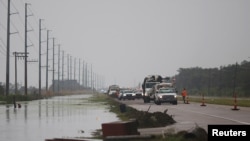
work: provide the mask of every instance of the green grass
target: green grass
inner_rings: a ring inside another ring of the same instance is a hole
[[[234,106],[235,103],[238,106],[245,107],[250,107],[250,98],[236,98],[236,102],[235,102],[235,98],[233,97],[229,98],[231,97],[204,97],[204,103],[211,104],[226,105],[230,106]],[[190,96],[189,99],[190,102],[198,102],[202,103],[202,97],[196,97]],[[178,100],[182,100],[181,98]]]
[[[7,96],[1,95],[0,96],[0,104],[13,104],[15,100],[16,101],[28,101],[40,99],[43,97],[36,95],[26,95],[28,96],[24,95],[15,95],[11,94]]]

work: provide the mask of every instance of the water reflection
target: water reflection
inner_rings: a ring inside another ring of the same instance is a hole
[[[6,105],[6,121],[9,122],[10,118],[10,114],[9,111],[10,113],[9,108],[11,106],[7,105]]]
[[[41,119],[41,101],[39,100],[38,104],[39,102],[38,107],[39,105],[38,109],[39,113],[38,111],[39,115],[39,119]]]
[[[93,135],[91,133],[97,129],[101,129],[101,123],[108,122],[118,120],[115,114],[108,112],[107,106],[100,103],[92,103],[87,101],[87,98],[92,95],[76,95],[72,96],[67,96],[55,97],[50,99],[46,99],[35,101],[19,103],[23,106],[20,108],[16,108],[12,105],[0,105],[0,119],[2,119],[0,122],[0,139],[12,141],[16,140],[23,141],[32,140],[41,141],[45,141],[46,138],[65,137],[90,137]]]
[[[26,103],[25,102],[24,109],[24,118],[26,122],[27,120],[27,108],[28,108]]]

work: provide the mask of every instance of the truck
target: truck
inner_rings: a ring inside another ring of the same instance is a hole
[[[114,97],[118,97],[118,96],[120,89],[119,85],[117,85],[113,84],[115,85],[110,85],[107,93],[108,93],[109,96]]]
[[[144,103],[148,103],[152,100],[154,100],[153,89],[153,87],[157,84],[161,83],[162,81],[162,76],[160,75],[149,75],[145,77],[142,84],[143,95],[143,99]]]
[[[162,103],[170,103],[176,105],[177,105],[177,94],[178,92],[174,86],[173,83],[165,82],[161,82],[163,83],[156,84],[153,88],[152,90],[154,102],[155,104],[160,105]]]

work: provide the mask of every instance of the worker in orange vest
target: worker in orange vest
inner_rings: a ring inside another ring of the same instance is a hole
[[[184,103],[187,104],[186,100],[187,94],[187,92],[185,88],[183,88],[182,92],[181,92],[183,100]]]

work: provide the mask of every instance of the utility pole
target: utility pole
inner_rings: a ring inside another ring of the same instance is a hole
[[[54,49],[55,51],[54,47],[55,49],[55,38],[53,38],[53,55],[52,59],[53,61],[52,68],[53,66],[52,70],[53,68],[52,73],[52,80],[53,78],[52,82],[53,90],[53,94],[55,91],[55,81],[54,76],[55,70],[54,66],[55,62],[54,61],[55,59],[54,58],[55,54]]]
[[[10,0],[8,0],[8,5],[7,20],[7,45],[6,49],[7,47],[6,62],[6,90],[5,94],[6,96],[9,95],[9,76],[10,78],[9,73],[9,66],[10,60],[9,62],[10,56]]]
[[[27,3],[25,3],[25,54],[27,54]],[[25,94],[27,97],[27,57],[25,57],[25,75],[24,73],[25,80],[24,84]]]
[[[86,62],[86,68],[85,66],[86,72],[85,70],[86,74],[86,78],[85,76],[86,82],[86,87],[90,86],[88,84],[88,64]]]
[[[74,80],[76,80],[76,58],[74,58]]]
[[[13,52],[13,53],[15,56],[15,94],[17,94],[17,56],[16,52]]]
[[[27,6],[31,4],[29,4],[25,3],[25,56],[26,54],[25,61],[25,75],[24,73],[25,81],[25,85],[24,83],[25,90],[25,94],[27,97],[27,92],[28,94],[27,89],[28,85],[27,87],[28,83],[27,85],[28,82],[26,81],[28,81],[27,76],[28,78],[27,73],[27,61],[28,63],[27,58],[28,58],[27,53],[28,55],[27,48],[28,48],[27,41],[27,31],[28,33],[27,26],[27,20],[28,16],[32,16],[31,15],[27,15]]]
[[[9,83],[10,71],[9,73],[10,67],[10,35],[15,33],[11,33],[10,32],[10,16],[13,14],[18,14],[16,13],[10,13],[10,5],[11,1],[9,0],[8,1],[7,16],[7,39],[6,50],[7,48],[6,53],[6,85],[5,94],[6,96],[9,95]],[[18,32],[14,32],[16,33]]]
[[[69,70],[69,54],[67,54],[67,71],[68,81],[70,77],[69,75],[70,71]]]
[[[72,80],[72,56],[70,56],[70,80]]]
[[[93,93],[93,76],[92,67],[92,63],[91,65],[91,80],[90,78],[91,82],[91,87]]]
[[[84,89],[85,85],[84,83],[86,83],[84,81],[85,77],[84,79],[85,72],[84,74],[85,71],[84,70],[85,66],[84,68],[84,62],[83,60],[83,64],[82,71],[83,69],[82,74],[82,85]]]
[[[79,77],[78,75],[79,79],[79,88],[80,90],[81,77],[81,72],[80,74],[81,70],[81,59],[79,57]]]
[[[17,94],[17,58],[26,58],[26,54],[23,52],[13,52],[13,54],[15,57],[15,94]]]
[[[39,95],[41,95],[41,29],[42,31],[41,26],[42,19],[39,19]]]
[[[49,47],[49,31],[51,30],[47,30],[47,46],[46,59],[46,92],[48,92],[48,57],[49,53],[48,55]]]
[[[64,51],[62,51],[62,91],[64,88]]]
[[[74,81],[78,82],[77,81],[76,76],[76,58],[74,58]],[[76,83],[74,83],[74,89],[76,89]]]
[[[58,93],[59,95],[60,87],[60,83],[59,85],[60,81],[60,45],[58,45]]]
[[[70,57],[68,53],[67,56],[67,80],[68,80],[66,84],[67,84],[66,89],[69,90],[70,86],[69,87],[70,73],[70,66],[69,68],[70,64]]]
[[[70,56],[70,81],[72,81],[72,56]],[[70,90],[72,90],[73,86],[71,82],[70,85]]]

